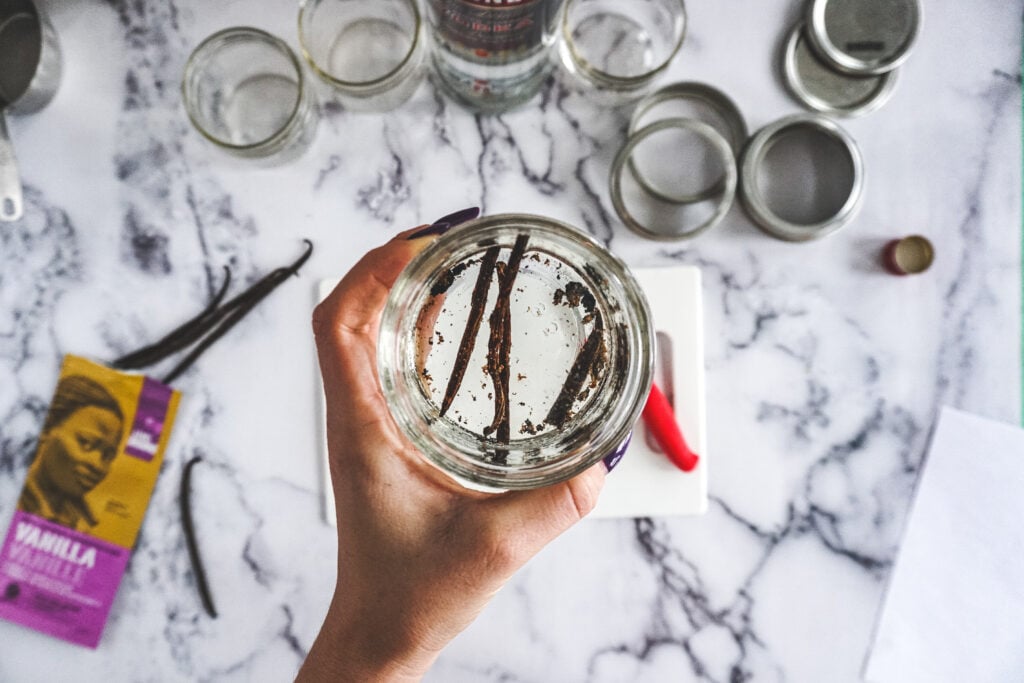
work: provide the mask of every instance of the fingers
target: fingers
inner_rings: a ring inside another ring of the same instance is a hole
[[[499,537],[512,538],[536,531],[528,541],[535,546],[534,552],[591,512],[596,505],[607,475],[619,464],[629,447],[632,437],[631,431],[620,445],[598,464],[562,484],[520,493],[510,493],[487,502],[483,505],[492,507],[490,512]]]
[[[528,491],[512,492],[481,501],[479,505],[488,517],[491,531],[499,541],[503,539],[515,539],[528,554],[522,561],[533,555],[549,542],[589,514],[596,505],[606,477],[606,468],[601,462],[575,477],[562,483]]]
[[[332,292],[314,311],[313,324],[318,341],[334,342],[339,331],[357,335],[376,334],[376,325],[390,290],[398,276],[415,255],[425,247],[429,240],[406,240],[403,233],[393,240],[369,252],[353,267]]]
[[[399,275],[409,262],[433,240],[431,239],[406,240],[412,229],[365,255],[349,272],[327,298],[315,308],[313,315],[313,328],[326,389],[338,388],[351,396],[358,396],[368,391],[377,392],[376,347],[380,317],[391,288]]]

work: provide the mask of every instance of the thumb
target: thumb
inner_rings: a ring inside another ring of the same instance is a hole
[[[598,463],[573,478],[559,484],[531,490],[511,492],[479,501],[490,524],[491,530],[498,538],[516,539],[531,556],[552,540],[571,527],[592,511],[596,505],[606,477],[605,464]]]

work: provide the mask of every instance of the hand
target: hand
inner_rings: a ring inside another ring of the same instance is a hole
[[[600,463],[565,483],[529,491],[489,494],[467,491],[425,461],[393,422],[382,395],[376,370],[376,347],[380,317],[392,284],[409,261],[436,237],[409,239],[410,231],[366,255],[314,312],[313,325],[327,401],[327,430],[331,475],[337,509],[338,561],[336,590],[321,632],[299,674],[298,681],[419,680],[444,646],[473,620],[510,576],[541,548],[593,509],[604,482],[605,466]]]

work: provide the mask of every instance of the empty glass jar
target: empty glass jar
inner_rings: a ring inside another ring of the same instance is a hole
[[[186,65],[182,87],[185,106],[191,122],[202,135],[222,150],[241,157],[289,158],[302,152],[313,139],[318,119],[317,109],[300,61],[284,41],[259,29],[247,27],[234,27],[212,34],[194,50]]]

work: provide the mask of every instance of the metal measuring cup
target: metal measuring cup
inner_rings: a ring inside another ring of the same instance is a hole
[[[37,111],[49,103],[55,93],[60,80],[61,56],[57,35],[51,24],[31,0],[5,0],[0,5],[0,63],[3,67],[0,71],[0,221],[16,221],[23,213],[22,189],[15,156],[6,125],[5,111],[24,114]]]

